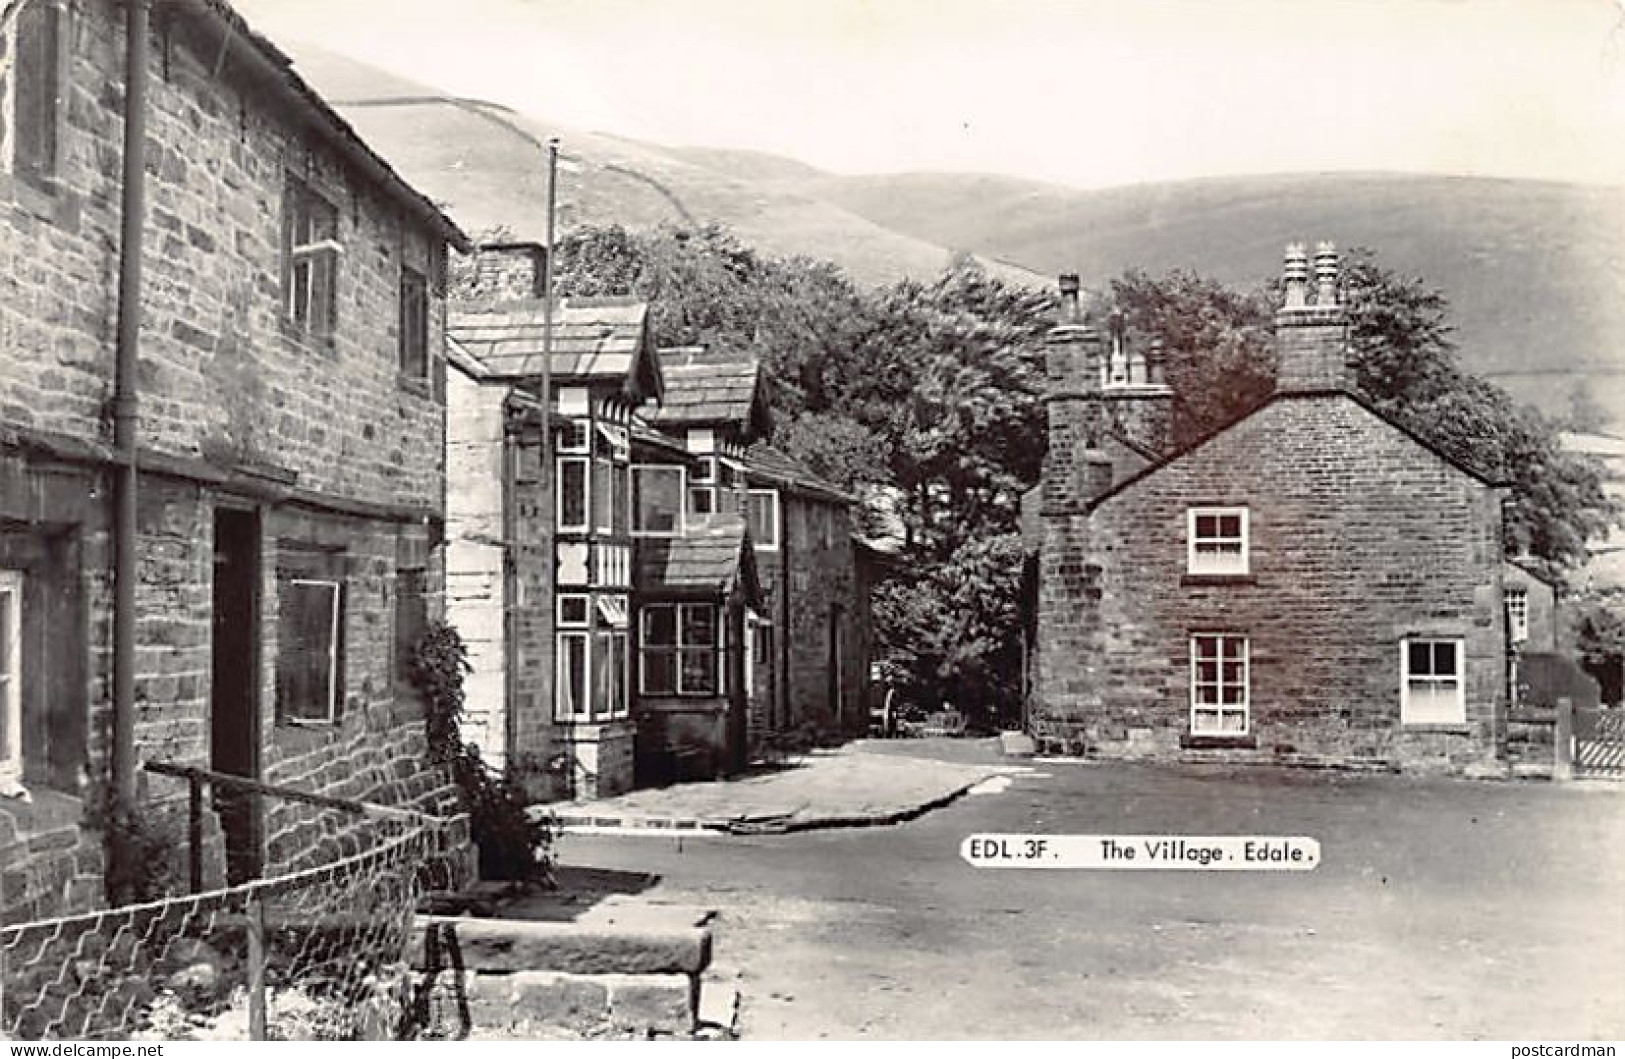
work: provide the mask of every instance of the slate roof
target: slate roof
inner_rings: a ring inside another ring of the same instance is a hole
[[[816,475],[798,460],[766,443],[758,443],[747,450],[744,461],[748,477],[762,478],[795,491],[850,505],[856,498]]]
[[[429,199],[405,181],[295,70],[293,60],[270,40],[253,29],[226,0],[175,0],[174,4],[208,30],[214,39],[206,44],[229,69],[232,58],[242,60],[252,74],[256,74],[285,105],[298,112],[315,134],[347,159],[396,202],[404,206],[460,252],[471,247],[466,234]],[[231,48],[233,40],[247,45],[247,52]]]
[[[767,412],[759,363],[754,358],[698,347],[677,347],[659,350],[666,389],[660,407],[651,413],[652,420],[664,426],[694,426],[736,424],[748,434],[759,436],[768,430]]]
[[[699,590],[725,595],[736,587],[744,591],[748,602],[759,603],[761,593],[745,522],[736,516],[717,516],[707,522],[697,524],[691,521],[683,536],[671,538],[640,538],[635,549],[635,581],[642,591],[658,592],[662,589]]]
[[[663,381],[658,360],[653,354],[647,326],[648,303],[630,297],[566,298],[554,303],[551,371],[554,384],[624,379],[629,392],[640,398],[660,397]],[[463,303],[452,307],[448,314],[447,340],[483,366],[487,377],[513,379],[540,377],[545,335],[544,304],[540,298],[496,303]]]

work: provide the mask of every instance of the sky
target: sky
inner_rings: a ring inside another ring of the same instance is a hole
[[[1246,173],[1381,170],[1553,179],[1625,186],[1625,0],[234,0],[253,25],[281,44],[306,40],[455,94],[490,99],[560,125],[663,143],[766,151],[841,173],[920,171],[995,172],[1086,188]]]

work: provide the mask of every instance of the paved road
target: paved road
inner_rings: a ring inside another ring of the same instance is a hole
[[[565,863],[662,876],[647,898],[719,907],[719,972],[739,980],[744,1035],[752,1039],[1013,1038],[1578,1038],[1625,1037],[1625,792],[1268,770],[1223,772],[1131,766],[1041,765],[999,793],[972,795],[909,824],[769,837],[651,838],[569,836],[560,849]],[[1324,862],[1313,874],[1275,874],[997,870],[970,868],[957,855],[962,837],[978,831],[1310,835],[1322,843]]]

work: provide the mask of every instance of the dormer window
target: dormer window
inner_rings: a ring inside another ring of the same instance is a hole
[[[1234,576],[1249,574],[1248,508],[1242,507],[1196,507],[1188,510],[1188,573],[1200,576]]]

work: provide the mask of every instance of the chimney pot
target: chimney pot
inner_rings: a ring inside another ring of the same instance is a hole
[[[1078,274],[1073,273],[1059,275],[1059,287],[1061,299],[1060,310],[1060,323],[1065,324],[1077,323],[1080,319],[1079,300],[1080,283]]]
[[[1337,282],[1339,269],[1339,258],[1334,244],[1324,240],[1317,245],[1314,264],[1317,289],[1316,294],[1316,304],[1323,307],[1332,307],[1338,304]]]
[[[1304,245],[1300,243],[1293,243],[1286,246],[1283,270],[1283,278],[1285,289],[1285,309],[1301,308],[1307,304],[1307,293],[1306,286],[1309,273],[1307,256]]]

